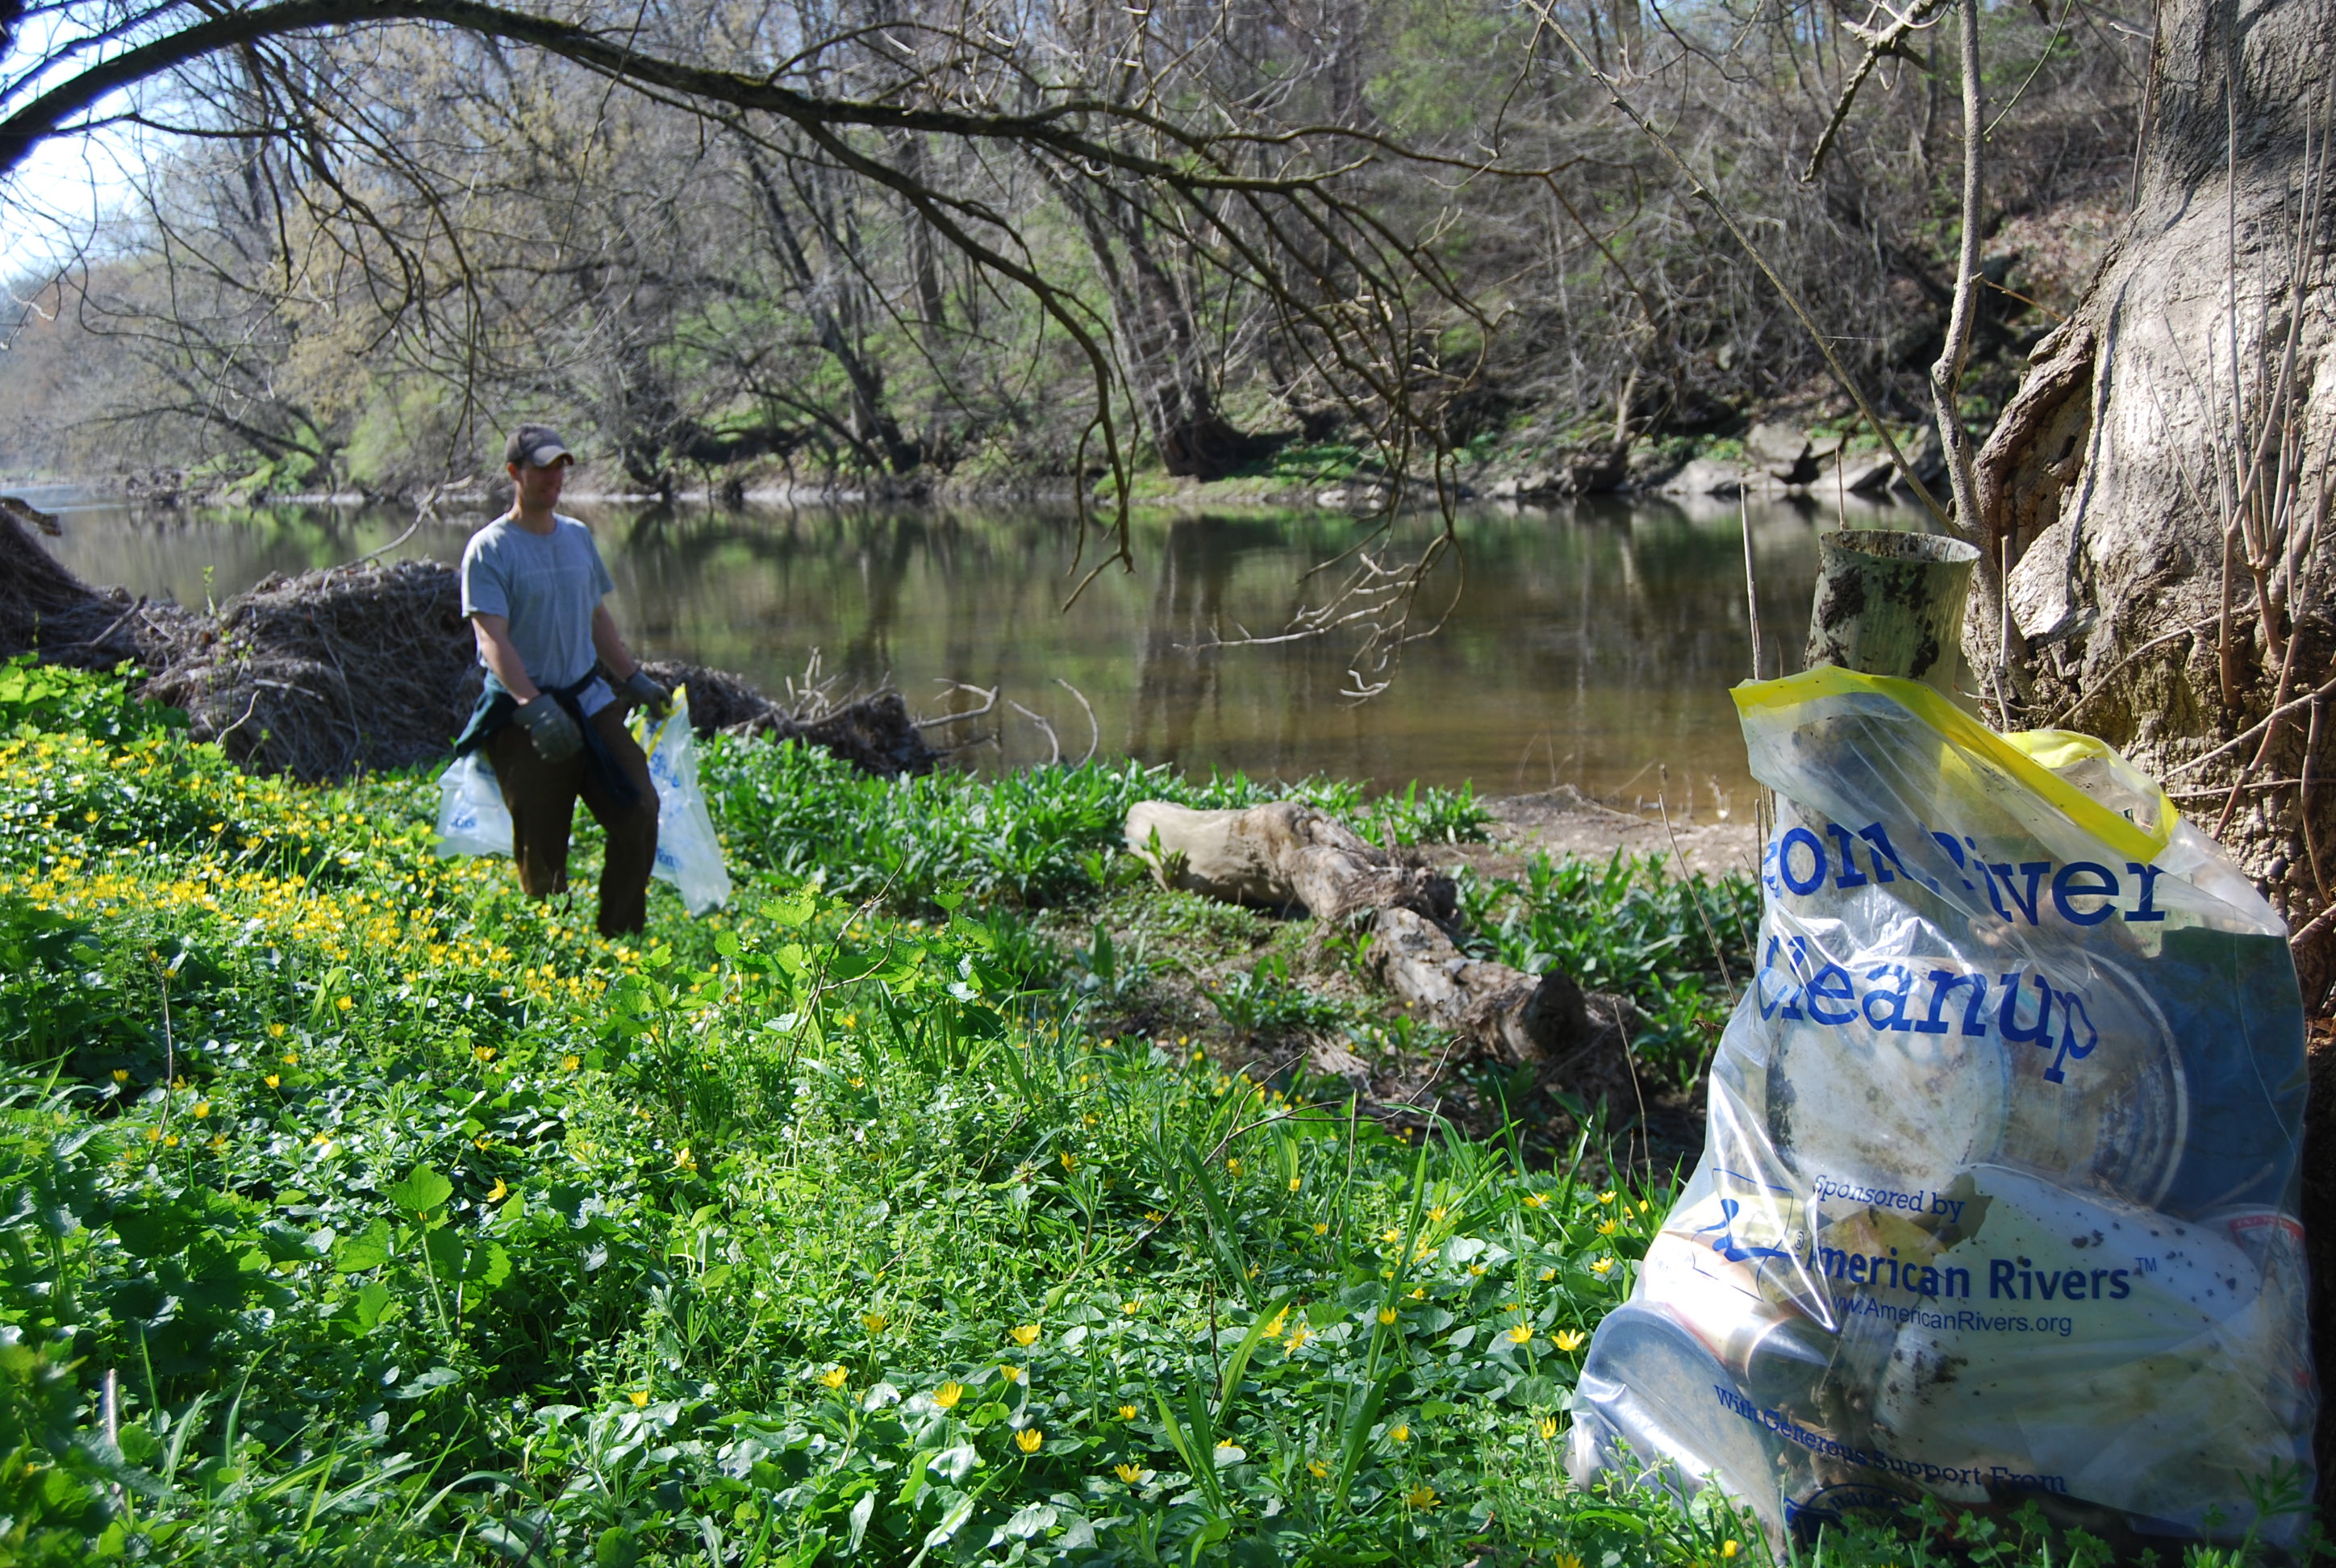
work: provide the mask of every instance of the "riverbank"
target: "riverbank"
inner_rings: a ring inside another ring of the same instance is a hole
[[[1329,1562],[1393,1553],[1420,1563],[1655,1547],[1665,1558],[1750,1537],[1731,1520],[1563,1490],[1563,1402],[1588,1330],[1622,1293],[1670,1178],[1598,1119],[1564,1136],[1474,1143],[1426,1096],[1393,1114],[1296,1062],[1245,1075],[1241,1063],[1315,1036],[1396,1062],[1452,1052],[1276,960],[1305,924],[1156,891],[1109,841],[1130,795],[1238,804],[1256,785],[1095,766],[1007,780],[873,781],[800,747],[714,742],[704,769],[738,887],[729,912],[692,922],[661,887],[639,940],[601,941],[581,906],[518,901],[504,863],[435,857],[428,775],[314,789],[247,776],[102,677],[16,666],[0,697],[0,938],[15,956],[0,982],[12,1176],[71,1222],[35,1244],[36,1214],[0,1222],[37,1261],[0,1281],[48,1413],[24,1441],[57,1478],[16,1513],[54,1558],[129,1552],[151,1561],[466,1561],[494,1553],[646,1563],[713,1538],[761,1562],[855,1544],[870,1562],[901,1563],[936,1544],[1014,1544],[1025,1562],[1210,1559],[1249,1541]],[[1484,818],[1465,798],[1430,791],[1375,803],[1325,783],[1313,798],[1415,853],[1472,838]],[[1476,899],[1523,898],[1504,942],[1545,940],[1535,921],[1601,941],[1555,899],[1485,885]],[[1668,908],[1660,881],[1624,867],[1606,911]],[[579,833],[579,881],[599,869],[590,829]]]

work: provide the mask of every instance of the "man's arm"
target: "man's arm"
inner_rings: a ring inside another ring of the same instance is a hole
[[[591,622],[591,637],[599,660],[612,677],[620,684],[628,679],[638,667],[638,662],[628,650],[608,609],[604,602],[595,607]]]
[[[477,645],[482,661],[504,688],[521,705],[536,700],[542,694],[530,678],[510,636],[508,617],[481,612],[472,616]],[[598,623],[596,618],[596,643],[598,639]]]

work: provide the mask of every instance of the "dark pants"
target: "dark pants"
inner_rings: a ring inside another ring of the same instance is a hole
[[[575,804],[579,795],[607,835],[606,859],[600,884],[598,929],[604,937],[638,932],[645,927],[647,891],[657,850],[658,804],[646,757],[623,725],[624,705],[611,704],[589,719],[634,786],[637,800],[629,807],[618,807],[592,775],[583,753],[558,764],[545,762],[523,726],[512,722],[495,732],[486,742],[488,756],[512,820],[514,857],[521,887],[529,898],[543,898],[568,890],[567,862]]]

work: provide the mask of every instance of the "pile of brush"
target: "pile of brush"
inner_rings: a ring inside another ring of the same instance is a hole
[[[140,695],[186,710],[195,738],[217,742],[243,767],[316,782],[443,760],[475,703],[482,682],[454,570],[432,562],[364,563],[264,580],[207,616],[84,584],[38,544],[44,515],[0,497],[0,657],[30,650],[44,660],[104,670],[132,662],[148,673]],[[937,760],[897,692],[882,691],[838,706],[790,714],[735,675],[684,664],[653,663],[650,671],[668,685],[688,684],[695,727],[819,744],[882,777],[929,770]]]

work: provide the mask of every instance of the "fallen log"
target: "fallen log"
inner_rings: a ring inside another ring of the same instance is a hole
[[[1251,808],[1204,811],[1153,801],[1132,807],[1123,830],[1127,848],[1149,864],[1160,883],[1225,901],[1308,913],[1325,922],[1369,912],[1373,927],[1364,962],[1368,972],[1417,1016],[1464,1037],[1505,1066],[1534,1066],[1562,1086],[1591,1096],[1629,1103],[1638,1093],[1627,1047],[1630,1005],[1623,998],[1585,994],[1571,978],[1556,970],[1537,977],[1500,963],[1469,958],[1457,948],[1456,902],[1452,880],[1371,844],[1325,813],[1299,803],[1280,802]]]
[[[1301,908],[1318,919],[1329,921],[1363,909],[1404,908],[1440,923],[1453,920],[1456,907],[1451,880],[1421,867],[1404,865],[1325,813],[1299,803],[1281,802],[1245,809],[1198,810],[1154,801],[1138,803],[1128,813],[1124,832],[1129,848],[1149,862],[1162,883],[1225,901],[1277,909]]]

